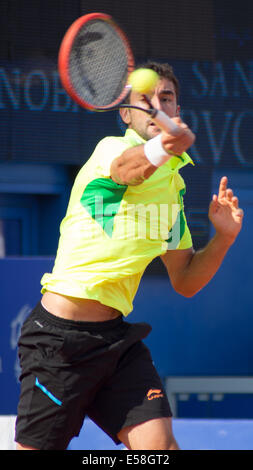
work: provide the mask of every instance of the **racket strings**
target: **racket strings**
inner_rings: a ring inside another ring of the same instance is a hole
[[[94,20],[84,25],[80,30],[74,41],[70,56],[70,61],[69,74],[74,87],[78,92],[82,99],[96,107],[108,106],[116,100],[121,93],[126,83],[128,71],[128,60],[124,42],[112,26],[107,22],[98,20]]]

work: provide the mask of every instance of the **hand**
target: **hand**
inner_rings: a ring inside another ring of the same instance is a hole
[[[242,209],[238,205],[238,198],[233,195],[233,191],[231,189],[227,189],[227,177],[222,177],[220,183],[218,196],[214,195],[211,203],[209,209],[209,219],[213,224],[217,234],[222,236],[229,244],[232,244],[241,230],[243,217],[244,214]]]
[[[195,140],[195,136],[186,124],[182,121],[180,117],[176,117],[171,119],[180,127],[181,132],[175,136],[170,134],[163,131],[162,134],[162,144],[165,150],[169,153],[176,155],[180,155],[189,148],[193,144]]]

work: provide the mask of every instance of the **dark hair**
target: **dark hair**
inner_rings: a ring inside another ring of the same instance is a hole
[[[159,63],[151,61],[148,61],[148,62],[140,64],[135,68],[137,69],[142,68],[146,68],[154,70],[161,78],[166,78],[172,82],[173,82],[175,88],[176,98],[178,103],[179,100],[180,88],[178,79],[177,78],[174,73],[172,66],[167,63]]]

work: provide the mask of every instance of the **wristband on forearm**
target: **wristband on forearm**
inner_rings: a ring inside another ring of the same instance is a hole
[[[147,141],[144,145],[144,152],[146,157],[150,162],[153,166],[159,167],[163,165],[165,163],[173,156],[172,154],[168,154],[162,145],[161,138],[161,134],[160,134],[155,137]]]

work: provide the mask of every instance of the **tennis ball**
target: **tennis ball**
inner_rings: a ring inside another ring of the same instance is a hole
[[[132,90],[142,94],[146,94],[152,91],[156,86],[159,79],[159,76],[154,70],[146,68],[139,68],[131,73],[129,76],[128,83],[132,86]]]

